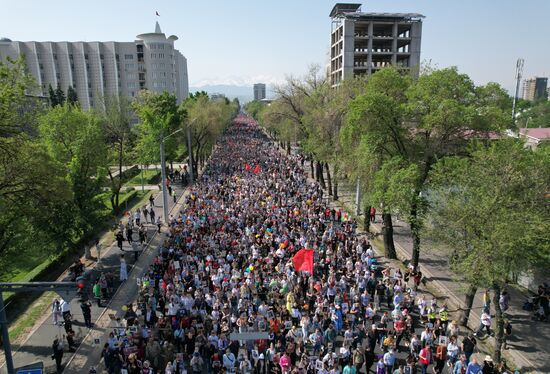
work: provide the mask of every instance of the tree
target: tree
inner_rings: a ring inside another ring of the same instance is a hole
[[[517,122],[518,127],[527,127],[531,128],[546,127],[550,127],[550,101],[546,100],[538,100],[533,102],[529,108],[519,114]]]
[[[211,149],[218,138],[234,116],[238,110],[234,103],[229,103],[226,101],[213,101],[204,95],[198,95],[192,98],[188,98],[182,105],[182,111],[187,112],[186,123],[190,128],[192,141],[193,157],[194,175],[198,175],[198,163],[204,163]]]
[[[425,191],[429,173],[437,159],[450,155],[465,154],[467,144],[474,138],[481,137],[493,131],[499,131],[511,127],[509,116],[503,109],[501,98],[503,90],[493,84],[485,90],[477,90],[473,83],[467,75],[460,74],[455,67],[434,71],[427,75],[422,76],[406,91],[407,99],[406,110],[407,121],[415,127],[407,133],[411,141],[411,151],[408,156],[409,162],[417,164],[418,176],[414,188],[413,200],[405,204],[410,208],[406,217],[411,229],[413,243],[412,266],[418,267],[420,253],[420,235],[422,227],[422,216],[427,207],[426,202],[422,195]],[[483,94],[488,91],[494,94]]]
[[[51,107],[55,107],[55,106],[59,105],[57,96],[55,91],[52,87],[50,83],[48,86],[48,91],[50,103]]]
[[[131,119],[132,115],[130,100],[122,96],[120,97],[105,97],[104,102],[103,125],[106,144],[109,146],[108,156],[109,160],[109,165],[116,164],[118,168],[118,174],[114,176],[111,168],[107,168],[111,193],[110,201],[115,216],[120,213],[119,197],[121,189],[123,185],[123,166],[131,164],[132,156],[131,151],[134,138],[132,131]]]
[[[71,187],[74,198],[74,203],[77,209],[77,220],[76,225],[80,233],[87,232],[98,220],[102,205],[97,196],[101,191],[101,184],[104,177],[107,164],[107,149],[105,143],[102,123],[99,117],[93,112],[84,112],[80,108],[66,105],[60,105],[50,110],[40,118],[40,136],[53,160],[67,170],[67,180]]]
[[[249,102],[244,105],[244,110],[255,119],[258,120],[260,112],[264,109],[265,105],[266,104],[261,101],[257,100],[254,100]]]
[[[137,139],[136,148],[138,156],[138,160],[143,164],[149,164],[159,162],[160,158],[160,139],[167,136],[180,128],[185,114],[178,106],[176,96],[165,91],[161,94],[148,91],[141,91],[138,97],[131,105],[141,121],[137,127]],[[184,142],[180,134],[177,136],[172,136],[165,141],[165,149],[166,161],[171,162],[177,158],[177,145]]]
[[[365,93],[357,97],[349,103],[349,110],[346,123],[342,131],[341,139],[342,147],[346,150],[347,164],[353,167],[353,173],[364,181],[363,186],[364,197],[368,204],[382,207],[384,247],[386,257],[391,258],[396,258],[396,254],[393,236],[392,214],[404,206],[392,205],[404,200],[401,199],[386,200],[390,195],[400,195],[401,190],[393,192],[388,189],[395,184],[381,183],[389,178],[386,171],[399,172],[395,169],[395,165],[406,165],[409,159],[410,145],[405,118],[404,106],[406,102],[405,93],[412,82],[410,78],[399,73],[394,67],[383,69],[373,74],[367,85]],[[384,162],[394,159],[399,161],[384,169],[378,177],[377,172],[383,169]],[[377,179],[379,183],[372,183]]]
[[[4,275],[13,270],[14,262],[12,256],[23,257],[31,253],[34,257],[38,253],[48,255],[60,250],[71,237],[72,230],[71,207],[72,197],[68,183],[64,180],[65,170],[53,161],[44,148],[34,137],[36,133],[36,118],[44,108],[35,104],[25,93],[34,91],[35,86],[34,81],[27,71],[23,58],[14,61],[9,59],[5,64],[0,62],[0,265]]]
[[[66,99],[65,95],[63,91],[59,85],[58,85],[55,91],[56,104],[58,105],[62,105],[65,103]]]
[[[500,293],[514,276],[535,267],[546,268],[550,261],[550,200],[544,196],[550,189],[550,154],[549,150],[533,151],[524,149],[522,142],[515,140],[495,141],[488,147],[479,146],[473,149],[470,157],[446,157],[439,161],[430,173],[431,186],[430,199],[432,207],[429,214],[433,230],[439,234],[434,237],[452,249],[451,266],[466,282],[476,287],[492,288],[496,319],[495,359],[500,362],[503,339],[503,314],[499,304]]]
[[[79,105],[78,96],[75,89],[71,86],[69,86],[67,90],[67,104],[72,105]]]

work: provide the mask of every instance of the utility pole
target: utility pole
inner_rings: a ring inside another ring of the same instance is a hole
[[[163,137],[161,131],[160,144],[160,148],[161,170],[161,176],[163,208],[164,221],[167,225],[169,223],[168,216],[168,206],[167,185],[166,172],[165,157],[164,142],[165,138]]]
[[[512,119],[514,125],[515,123],[516,112],[516,108],[519,92],[519,88],[523,70],[524,63],[524,59],[520,58],[517,61],[516,66],[516,70],[515,74],[516,82],[515,93],[513,101],[512,115]]]
[[[161,170],[161,178],[163,201],[163,206],[164,222],[169,225],[168,208],[168,196],[166,172],[165,152],[164,148],[164,144],[165,140],[179,132],[184,130],[181,128],[164,137],[163,138],[162,130],[160,136],[160,148]]]
[[[188,158],[188,166],[189,172],[190,184],[193,184],[194,180],[193,161],[192,143],[191,141],[190,126],[192,122],[187,125],[187,138]]]

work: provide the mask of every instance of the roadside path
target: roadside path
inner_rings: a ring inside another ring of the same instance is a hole
[[[52,313],[48,312],[29,334],[19,347],[14,351],[13,358],[15,368],[37,362],[43,362],[45,367],[50,370],[56,366],[51,358],[53,341],[56,337],[61,338],[65,332],[64,328],[53,324]],[[114,274],[115,284],[115,291],[119,286],[120,255],[124,253],[129,273],[136,263],[134,257],[133,252],[121,252],[114,241],[108,246],[104,245],[106,240],[112,241],[112,236],[109,232],[100,240],[104,243],[99,264],[95,262],[86,268],[86,274],[88,291],[91,295],[91,283],[89,279],[96,279],[100,272],[110,272]],[[73,329],[75,333],[75,340],[78,345],[90,331],[85,327],[78,297],[71,300],[71,312],[73,316]],[[105,305],[98,309],[97,302],[92,303],[92,320],[96,329],[97,319],[104,313]],[[154,199],[156,217],[163,216],[162,196],[159,192]],[[155,245],[157,226],[149,224],[147,228],[148,240],[153,242],[148,245]],[[72,353],[68,353],[68,348],[65,339],[65,353],[63,357],[64,365],[71,359]],[[177,196],[181,197],[183,190],[180,183],[174,183],[173,187]],[[122,251],[127,251],[132,249],[129,243],[125,240]],[[7,373],[3,359],[0,368],[0,374]],[[172,198],[168,198],[169,210],[175,206]],[[58,281],[66,280],[68,273],[66,272],[59,277]],[[138,259],[138,265],[141,259],[148,252],[147,249]],[[82,257],[82,261],[89,264],[91,262]],[[137,241],[137,232],[133,238]],[[92,255],[97,256],[94,249]],[[8,316],[10,320],[16,316]],[[60,297],[66,296],[61,293]]]

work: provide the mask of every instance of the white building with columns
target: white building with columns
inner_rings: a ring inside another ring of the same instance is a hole
[[[95,108],[101,109],[103,104],[102,98],[108,96],[120,96],[135,97],[140,90],[145,89],[157,92],[167,91],[176,95],[179,103],[188,96],[187,59],[174,47],[174,43],[178,38],[173,35],[166,37],[157,22],[154,32],[137,35],[135,42],[65,42],[39,42],[33,41],[27,42],[15,41],[5,38],[0,39],[0,61],[5,62],[8,57],[15,59],[24,54],[29,71],[35,78],[38,92],[32,94],[48,96],[48,86],[51,85],[54,89],[59,85],[66,93],[69,86],[73,87],[77,93],[80,104],[84,109]]]

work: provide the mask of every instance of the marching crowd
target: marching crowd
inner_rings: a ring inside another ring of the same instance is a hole
[[[315,183],[309,182],[297,159],[280,153],[252,119],[239,115],[221,138],[199,182],[190,190],[182,211],[170,218],[169,233],[145,276],[140,279],[140,294],[135,302],[126,306],[124,317],[116,321],[116,327],[105,344],[102,355],[108,373],[150,374],[213,373],[273,374],[306,373],[328,374],[445,372],[454,374],[498,373],[502,370],[488,355],[481,363],[472,355],[476,349],[476,336],[463,334],[445,306],[416,292],[423,276],[412,267],[405,271],[380,266],[368,241],[356,233],[357,223],[343,212],[327,207],[322,201],[322,189]],[[312,272],[298,271],[295,255],[301,249],[313,249]],[[138,225],[141,215],[130,218]]]

